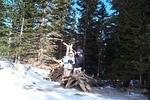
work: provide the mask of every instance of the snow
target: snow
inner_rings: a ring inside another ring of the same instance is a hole
[[[131,94],[129,95],[126,94],[121,97],[121,96],[118,96],[118,98],[114,98],[112,94],[111,97],[108,92],[108,91],[112,93],[116,91],[110,87],[102,88],[95,88],[92,93],[87,93],[79,91],[75,89],[65,89],[61,87],[59,83],[46,80],[44,79],[47,75],[48,73],[49,72],[44,70],[32,67],[30,65],[24,64],[19,64],[19,68],[21,68],[17,71],[15,71],[14,68],[13,64],[9,61],[0,61],[0,100],[139,100],[141,99],[141,96],[138,95],[138,99],[135,95],[134,93],[133,97]],[[146,100],[146,97],[143,97],[142,95],[142,100]],[[124,98],[124,99],[122,97],[128,97],[129,99]]]

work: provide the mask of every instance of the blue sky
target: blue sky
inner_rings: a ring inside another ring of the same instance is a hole
[[[79,20],[77,19],[80,18],[82,15],[80,11],[76,10],[77,8],[80,9],[80,5],[79,7],[77,3],[75,3],[79,0],[72,0],[73,3],[74,1],[73,10],[74,8],[76,15],[75,13],[76,19],[76,21],[77,25]],[[112,4],[111,6],[110,0],[101,0],[105,5],[107,13],[109,14],[107,15],[110,15],[115,11],[111,10]],[[77,28],[76,24],[75,27]]]
[[[113,10],[111,10],[111,6],[112,7],[110,3],[108,2],[111,0],[100,0],[105,4],[107,13],[110,15],[113,13]],[[8,3],[12,3],[13,0],[3,0]],[[77,7],[77,4],[75,2],[75,5],[73,6]],[[77,1],[78,0],[72,0],[76,2]]]
[[[111,10],[112,4],[111,6],[110,0],[100,0],[105,4],[107,13],[110,15],[115,11]],[[81,13],[76,10],[76,17],[78,20],[79,16],[81,16]],[[11,4],[13,0],[3,0],[6,2],[4,3]],[[80,7],[75,3],[73,8],[75,8],[75,9]],[[77,0],[73,0],[73,2],[77,2]],[[8,21],[7,19],[6,21]],[[77,20],[77,22],[78,22],[78,21]]]
[[[109,1],[111,0],[101,0],[105,5],[106,6],[106,10],[109,15],[110,15],[115,11],[111,10],[111,8],[112,6],[110,2]]]
[[[110,0],[100,0],[105,4],[107,13],[110,15],[115,11],[111,10],[112,4],[111,6]],[[73,8],[79,8],[79,6],[75,3]],[[71,2],[77,2],[79,0],[74,0]],[[78,11],[77,13],[79,14]]]

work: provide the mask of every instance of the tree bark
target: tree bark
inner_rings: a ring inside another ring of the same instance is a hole
[[[18,41],[19,39],[18,43],[19,41],[19,47],[17,48],[19,48],[17,52],[16,53],[16,60],[15,58],[16,68],[14,69],[19,70],[20,56],[20,54],[19,54],[21,50],[21,45],[20,47],[21,43],[22,38],[21,40],[23,33],[24,21],[24,17],[22,20],[21,30],[20,33],[19,37]]]
[[[41,19],[40,32],[39,31],[40,37],[39,49],[38,54],[38,66],[41,67],[44,54],[43,52],[44,50],[43,45],[44,47],[44,38],[45,34],[43,33],[43,29],[45,28],[43,28],[45,24],[44,25],[45,21],[45,12],[46,14],[45,9],[43,9],[43,14]]]

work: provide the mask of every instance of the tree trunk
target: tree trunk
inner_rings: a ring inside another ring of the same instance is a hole
[[[140,71],[139,75],[140,87],[141,89],[142,83],[142,73]]]
[[[59,53],[57,54],[59,54],[58,58],[61,59],[62,57],[62,42],[60,40],[59,45]]]
[[[148,73],[147,78],[148,76],[147,82],[148,94],[148,100],[150,100],[150,70],[148,70]]]
[[[20,56],[20,54],[19,54],[21,50],[21,45],[20,47],[21,43],[22,38],[21,40],[23,33],[23,29],[24,23],[24,19],[23,17],[22,22],[20,34],[18,39],[19,47],[17,48],[19,48],[16,52],[16,57],[15,61],[16,65],[15,67],[17,67],[14,69],[19,70]]]
[[[41,19],[40,32],[39,31],[40,37],[39,49],[38,54],[38,66],[41,67],[44,54],[44,52],[43,54],[44,48],[43,49],[44,46],[44,41],[45,43],[44,38],[45,35],[43,31],[45,24],[44,25],[45,21],[45,12],[46,14],[45,9],[43,9],[43,14]]]

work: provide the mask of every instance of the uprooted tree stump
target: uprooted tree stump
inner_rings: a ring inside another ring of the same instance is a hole
[[[91,91],[91,87],[93,86],[97,86],[101,83],[92,77],[87,76],[84,72],[81,72],[74,75],[73,74],[67,77],[63,77],[63,73],[64,71],[62,66],[61,68],[61,66],[65,64],[61,61],[63,60],[58,60],[54,58],[53,61],[55,61],[59,66],[60,64],[60,67],[53,66],[52,67],[52,68],[49,75],[50,80],[54,81],[58,81],[61,82],[61,86],[62,85],[66,88],[77,88],[85,92],[87,91]],[[71,53],[75,54],[72,52],[74,52],[72,46],[73,48],[73,44],[69,44],[71,45],[65,43],[64,41],[63,43],[66,47],[66,56],[68,56],[70,51]]]
[[[62,78],[63,74],[63,69],[64,68],[60,67],[58,68],[57,68],[53,70],[51,70],[49,75],[49,79],[53,81],[59,81],[60,82]]]
[[[60,67],[56,69],[54,69],[54,70],[50,72],[49,77],[52,81],[58,81],[62,83],[60,84],[66,88],[76,88],[81,90],[85,92],[87,92],[91,91],[93,85],[94,86],[98,86],[100,85],[100,81],[97,80],[92,77],[88,76],[83,72],[79,73],[75,75],[71,75],[68,77],[63,77],[63,69],[64,68]]]
[[[63,82],[62,85],[66,88],[73,88],[74,87],[80,89],[85,92],[87,91],[91,91],[91,87],[89,81],[86,77],[81,74],[77,74],[79,75],[72,75],[63,79],[62,82]]]

